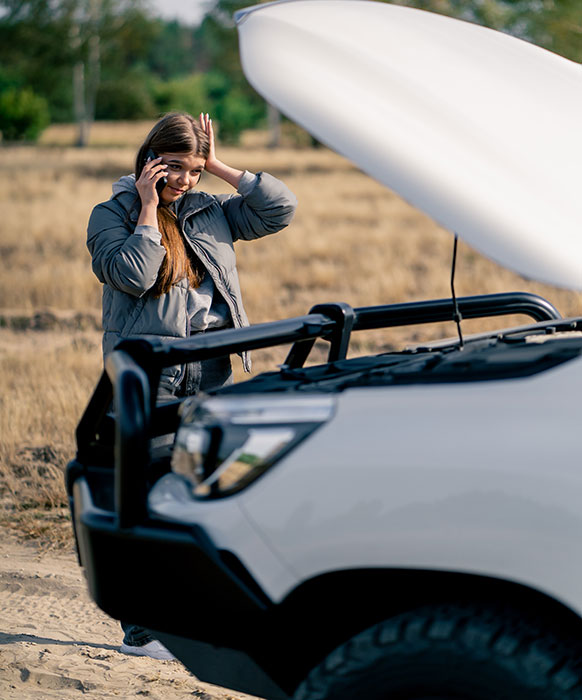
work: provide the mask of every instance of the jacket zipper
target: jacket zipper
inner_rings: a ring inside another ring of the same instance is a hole
[[[186,236],[181,225],[181,230],[184,237],[197,256],[203,263],[207,271],[210,275],[219,292],[222,294],[230,309],[232,315],[238,322],[239,327],[243,327],[242,318],[236,306],[236,301],[233,295],[227,290],[226,285],[224,285],[220,276],[220,270],[217,265],[213,262],[205,251]],[[187,313],[188,323],[190,318]]]
[[[223,283],[221,279],[219,267],[213,262],[208,254],[185,234],[183,224],[187,217],[206,207],[206,205],[194,211],[190,210],[178,219],[180,230],[184,238],[201,261],[209,274],[218,290],[222,295],[228,306],[236,326],[236,322],[238,322],[238,327],[243,327],[243,321],[236,304],[236,300]],[[251,372],[251,364],[247,350],[241,354],[245,371]],[[187,337],[190,337],[190,315],[186,313],[187,322],[186,327]]]

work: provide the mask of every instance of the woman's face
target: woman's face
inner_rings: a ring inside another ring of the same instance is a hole
[[[196,185],[205,166],[205,159],[201,156],[191,154],[177,153],[161,153],[162,162],[166,167],[168,173],[167,178],[167,184],[160,196],[162,203],[169,204],[181,197],[184,193]]]

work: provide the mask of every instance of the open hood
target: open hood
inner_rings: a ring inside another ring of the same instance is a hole
[[[320,140],[493,260],[527,277],[559,286],[582,289],[582,66],[526,42],[470,23],[419,10],[363,0],[294,0],[256,6],[236,13],[242,68],[251,85],[269,102]]]

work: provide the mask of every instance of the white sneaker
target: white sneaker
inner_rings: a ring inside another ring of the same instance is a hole
[[[123,643],[119,649],[120,652],[131,655],[144,656],[159,660],[175,660],[176,657],[160,642],[156,640],[153,640],[141,646],[134,646]]]

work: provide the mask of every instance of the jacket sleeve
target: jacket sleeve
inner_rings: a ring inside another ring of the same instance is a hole
[[[133,224],[125,221],[125,211],[113,200],[96,206],[91,215],[88,226],[87,246],[92,257],[92,269],[99,280],[117,290],[125,292],[137,297],[141,296],[155,284],[161,264],[165,256],[165,249],[161,243],[161,235],[158,230],[150,226],[136,226],[132,233]]]
[[[297,206],[297,199],[284,183],[267,173],[258,173],[256,183],[248,194],[221,195],[217,197],[222,207],[232,233],[233,240],[243,239],[251,240],[277,232],[284,228],[291,222]],[[238,191],[244,190],[245,178],[253,177],[246,171]]]

